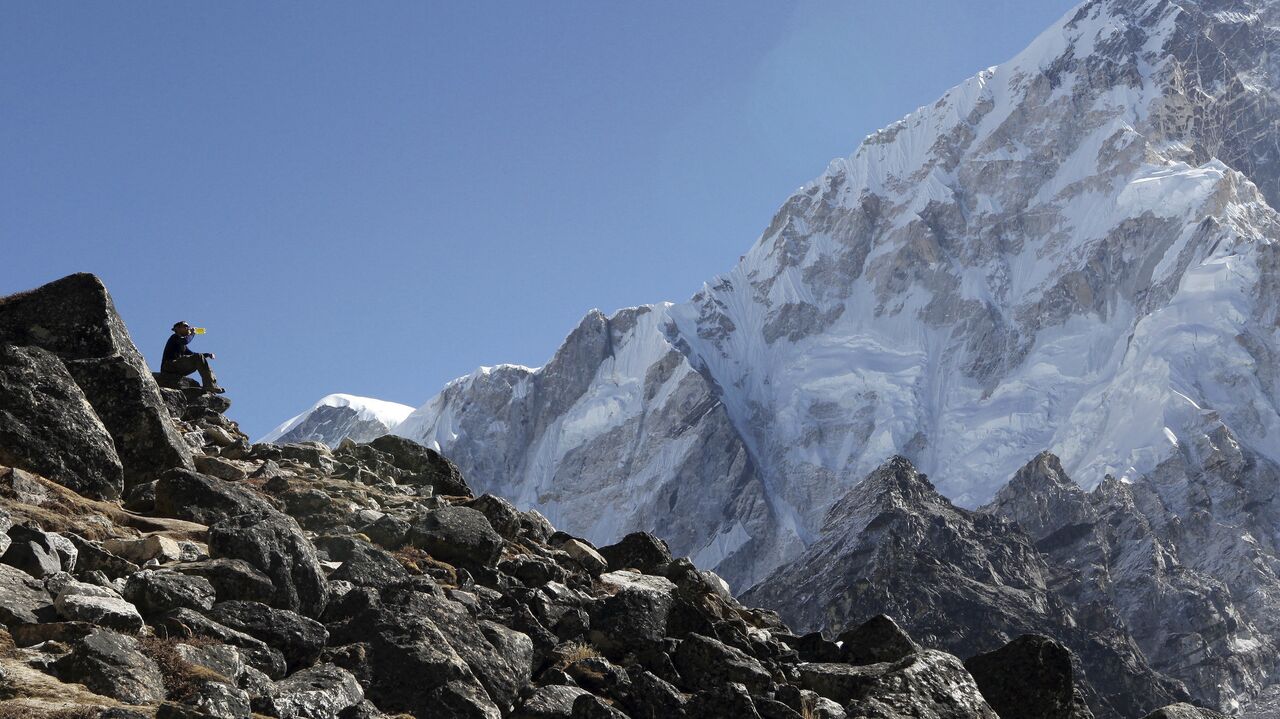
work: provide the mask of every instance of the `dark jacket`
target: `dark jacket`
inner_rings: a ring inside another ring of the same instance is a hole
[[[166,344],[162,358],[161,366],[162,372],[167,365],[172,361],[180,357],[194,354],[187,346],[192,339],[192,335],[182,336],[175,333],[169,339]]]

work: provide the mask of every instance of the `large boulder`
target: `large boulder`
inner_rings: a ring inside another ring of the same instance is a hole
[[[286,671],[286,663],[280,650],[269,646],[265,642],[246,633],[226,626],[206,616],[188,608],[180,608],[157,617],[152,617],[150,621],[159,635],[175,639],[202,638],[235,647],[248,665],[273,679],[282,678]]]
[[[123,467],[125,488],[149,481],[172,467],[192,468],[191,452],[176,430],[153,376],[133,343],[104,285],[95,275],[80,273],[62,278],[34,290],[0,298],[0,345],[25,345],[43,348],[61,359],[112,438]]]
[[[983,698],[972,678],[957,658],[948,654],[931,650],[922,650],[894,663],[882,663],[860,666],[838,663],[806,663],[798,666],[801,686],[842,705],[854,704],[869,716],[915,716],[936,719],[1000,719]]]
[[[503,546],[503,539],[492,527],[485,515],[476,510],[459,506],[447,506],[425,512],[412,526],[408,535],[408,542],[445,562],[467,566],[494,566],[500,554]]]
[[[0,623],[11,627],[24,624],[35,624],[55,618],[56,612],[49,594],[42,582],[20,569],[4,564],[0,564]]]
[[[608,656],[617,657],[631,651],[660,645],[666,635],[668,619],[677,587],[668,579],[622,571],[601,574],[600,582],[608,588],[609,594],[592,608],[590,618],[590,641]]]
[[[1075,681],[1070,650],[1056,641],[1043,635],[1023,635],[996,650],[970,658],[963,663],[976,682],[983,696],[995,711],[1003,717],[1017,716],[1027,719],[1092,719],[1093,715]]]
[[[404,566],[387,552],[367,542],[355,538],[339,536],[329,536],[317,539],[315,543],[317,547],[327,553],[330,560],[341,562],[340,566],[329,575],[329,581],[346,581],[356,586],[380,587],[406,579],[409,575]]]
[[[609,567],[616,570],[631,568],[637,569],[646,574],[663,574],[673,558],[666,542],[646,532],[637,532],[626,535],[617,543],[599,548],[599,553],[607,562]]]
[[[345,711],[362,701],[364,694],[360,684],[351,673],[332,664],[322,664],[295,673],[285,679],[275,683],[273,696],[269,700],[274,715],[280,719],[336,719]]]
[[[860,625],[841,634],[838,638],[840,645],[841,660],[850,664],[859,665],[898,661],[920,649],[905,631],[900,628],[890,617],[882,614],[873,617]]]
[[[266,499],[244,486],[192,471],[181,469],[173,469],[160,476],[156,484],[155,497],[155,512],[161,515],[209,525],[234,517],[266,515],[279,512]]]
[[[0,345],[0,463],[25,469],[44,476],[85,496],[101,499],[118,499],[123,489],[123,468],[111,436],[62,362],[54,355],[40,348]]]
[[[375,449],[391,456],[392,463],[404,473],[399,482],[406,484],[430,486],[436,494],[460,496],[471,496],[471,491],[461,473],[453,463],[438,452],[406,438],[394,435],[385,435],[375,439],[367,444]]]
[[[11,527],[8,534],[10,545],[0,559],[0,563],[16,567],[33,576],[39,578],[62,571],[73,571],[78,552],[73,554],[68,551],[74,552],[74,546],[58,535],[25,525]]]
[[[52,667],[57,676],[64,681],[83,684],[94,692],[112,697],[128,704],[153,704],[165,699],[165,690],[161,671],[154,661],[142,652],[136,639],[108,629],[97,629],[75,643],[70,652],[57,660]]]
[[[770,674],[759,661],[742,651],[712,638],[694,634],[681,641],[672,659],[681,676],[688,685],[710,689],[729,682],[740,683],[758,693],[765,692],[771,681]]]
[[[134,605],[123,599],[113,590],[71,580],[66,582],[55,600],[55,606],[60,616],[68,621],[89,623],[134,634],[144,626],[143,619]]]
[[[248,514],[231,517],[210,527],[207,540],[211,557],[243,560],[269,578],[274,589],[270,604],[275,607],[295,611],[310,617],[318,617],[323,611],[328,599],[327,583],[313,546],[304,536],[296,521],[275,511],[261,516]]]
[[[216,597],[213,585],[203,577],[166,570],[142,570],[129,577],[122,595],[145,615],[159,614],[184,607],[200,611],[212,608]]]
[[[329,637],[329,632],[318,622],[288,610],[273,608],[257,602],[231,601],[216,604],[207,614],[213,620],[225,626],[258,638],[283,654],[290,672],[313,665],[318,659]]]
[[[475,619],[462,604],[431,593],[390,588],[378,592],[368,589],[355,589],[347,596],[358,599],[347,617],[330,623],[333,644],[362,642],[367,648],[368,696],[378,707],[387,712],[408,712],[420,716],[498,716],[500,711],[509,711],[532,676],[533,646],[529,637],[494,622]],[[461,714],[441,713],[440,703]]]
[[[217,601],[242,600],[269,603],[274,597],[275,589],[271,580],[264,574],[253,566],[243,560],[219,558],[175,565],[172,570],[185,574],[204,578],[213,586]]]

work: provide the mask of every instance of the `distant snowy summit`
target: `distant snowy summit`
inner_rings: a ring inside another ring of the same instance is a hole
[[[389,433],[414,411],[412,407],[392,402],[346,394],[330,394],[319,401],[306,411],[286,421],[257,441],[262,442],[285,443],[308,441],[317,441],[336,447],[344,437],[357,442],[365,442]]]

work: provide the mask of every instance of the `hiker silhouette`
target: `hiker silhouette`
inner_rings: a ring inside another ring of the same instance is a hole
[[[194,372],[199,372],[204,390],[211,393],[224,393],[224,389],[218,385],[209,361],[215,358],[214,353],[194,353],[187,347],[195,334],[203,334],[183,320],[173,325],[173,334],[166,343],[161,364],[161,373],[182,376],[186,376]]]

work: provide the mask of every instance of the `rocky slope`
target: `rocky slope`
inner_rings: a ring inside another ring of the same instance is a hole
[[[605,548],[555,530],[543,516],[492,495],[475,496],[456,466],[430,449],[394,435],[331,449],[320,443],[251,444],[225,413],[231,402],[185,382],[161,389],[137,357],[100,281],[81,274],[18,297],[0,299],[1,436],[6,466],[0,467],[0,698],[2,716],[215,719],[375,719],[386,715],[602,719],[626,717],[939,717],[1047,716],[1088,718],[1067,648],[1045,637],[1028,636],[963,663],[953,655],[921,647],[885,616],[873,617],[846,634],[842,645],[791,633],[774,613],[740,605],[716,574],[699,570],[650,534],[635,533]],[[108,424],[77,377],[97,378],[99,361],[107,367],[130,366],[129,381],[91,386],[114,415]],[[101,351],[82,361],[67,345],[73,337],[111,337],[117,354]],[[149,428],[154,435],[112,433],[111,427]]]

